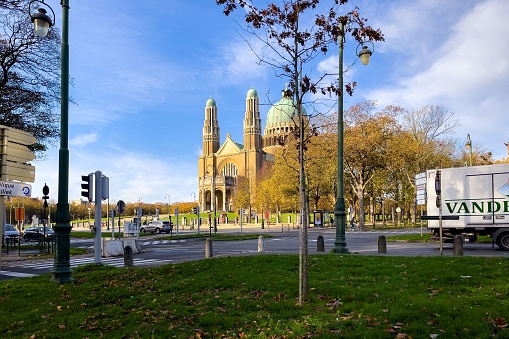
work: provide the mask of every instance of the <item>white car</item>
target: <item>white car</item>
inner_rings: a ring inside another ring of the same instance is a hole
[[[14,239],[15,243],[19,238],[19,233],[18,231],[13,225],[9,224],[5,224],[4,227],[4,244],[6,239]]]
[[[158,234],[162,232],[168,233],[172,233],[173,224],[172,222],[166,221],[162,221],[154,220],[156,221],[151,221],[147,224],[145,225],[141,225],[140,230],[141,233],[149,232]]]

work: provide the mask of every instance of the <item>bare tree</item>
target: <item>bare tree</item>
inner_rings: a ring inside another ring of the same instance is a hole
[[[271,66],[276,74],[288,80],[294,99],[295,108],[298,112],[298,119],[295,123],[295,129],[299,142],[299,174],[301,227],[299,300],[300,305],[308,296],[308,241],[307,237],[308,217],[308,198],[306,192],[306,177],[304,162],[305,141],[309,136],[315,134],[314,129],[307,126],[302,110],[306,94],[319,92],[331,94],[342,95],[343,89],[334,84],[323,85],[323,80],[330,74],[324,73],[312,76],[312,65],[304,69],[305,65],[312,64],[319,55],[323,55],[329,53],[329,48],[339,41],[343,43],[342,37],[348,31],[358,41],[370,40],[379,41],[384,40],[381,32],[366,25],[366,20],[360,17],[356,9],[351,15],[339,15],[343,7],[349,0],[342,0],[326,1],[330,5],[325,12],[318,13],[320,0],[282,0],[280,6],[272,3],[263,8],[257,8],[249,0],[216,0],[217,5],[223,5],[225,15],[229,15],[238,8],[242,8],[246,14],[244,19],[247,25],[245,31],[263,43],[265,47],[260,53],[252,48],[261,63]],[[305,19],[311,19],[309,25],[304,24]],[[352,86],[348,86],[347,90],[351,90]]]
[[[59,134],[58,129],[58,116],[53,113],[53,109],[58,105],[60,98],[60,38],[58,30],[52,28],[45,39],[39,38],[34,34],[32,24],[28,15],[25,1],[3,1],[0,5],[0,72],[0,124],[24,130],[31,133],[38,139],[38,143],[32,146],[34,151],[46,151],[46,145],[55,141]]]

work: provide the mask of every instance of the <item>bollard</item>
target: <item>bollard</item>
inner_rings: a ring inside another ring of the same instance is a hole
[[[207,238],[205,242],[205,258],[209,258],[214,256],[213,255],[212,242],[210,238]]]
[[[124,267],[129,268],[129,267],[133,267],[133,254],[132,247],[130,246],[126,246],[124,249]]]
[[[384,235],[380,235],[378,238],[378,253],[381,254],[387,254],[386,239]]]
[[[258,241],[258,252],[264,252],[264,238],[263,236],[259,236]]]
[[[462,256],[463,254],[463,237],[460,235],[456,235],[453,242],[453,255]]]
[[[324,239],[322,235],[319,235],[317,239],[317,252],[324,252]]]

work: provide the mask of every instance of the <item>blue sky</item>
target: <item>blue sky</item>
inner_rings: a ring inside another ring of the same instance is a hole
[[[278,101],[286,81],[275,76],[272,69],[257,64],[256,59],[239,33],[238,25],[230,18],[223,15],[222,10],[213,0],[158,0],[142,1],[110,0],[70,0],[70,73],[75,82],[69,93],[78,104],[70,106],[69,130],[70,166],[69,199],[80,199],[81,175],[100,170],[110,178],[110,201],[168,202],[167,194],[172,202],[193,201],[193,193],[197,195],[197,158],[201,153],[205,101],[211,97],[217,102],[222,144],[228,132],[236,142],[241,142],[246,93],[252,86],[259,92],[263,127],[269,104]],[[427,104],[440,105],[453,112],[461,124],[455,136],[462,143],[470,132],[474,147],[479,143],[492,152],[496,158],[508,157],[504,142],[509,141],[504,113],[509,104],[509,44],[505,43],[509,32],[506,16],[509,11],[509,1],[503,0],[359,0],[351,0],[373,27],[382,28],[386,42],[376,44],[370,65],[364,68],[358,61],[345,75],[345,81],[357,81],[357,87],[353,97],[345,97],[345,109],[362,100],[378,100],[380,108],[391,104],[413,109]],[[50,197],[56,200],[57,188],[58,142],[43,159],[35,161],[36,175],[32,196],[40,196],[45,182],[50,188]],[[315,61],[317,66],[337,72],[337,52]],[[356,43],[347,40],[344,54],[346,67],[355,61]],[[57,26],[61,28],[61,8],[58,0],[45,0],[57,13]],[[267,2],[256,0],[255,5]],[[334,109],[334,100],[328,103]]]

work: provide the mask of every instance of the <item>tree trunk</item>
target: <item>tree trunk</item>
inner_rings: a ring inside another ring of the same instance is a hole
[[[364,230],[365,223],[365,219],[364,200],[363,193],[364,191],[361,186],[361,188],[359,188],[357,193],[359,200],[359,226],[360,230]]]

